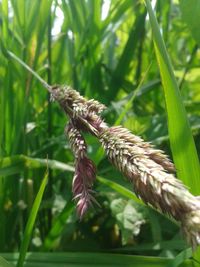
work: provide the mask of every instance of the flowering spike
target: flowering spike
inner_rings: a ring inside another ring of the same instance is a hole
[[[71,122],[66,132],[69,138],[70,144],[75,156],[75,173],[73,181],[73,191],[74,197],[77,201],[77,212],[81,218],[91,204],[95,202],[93,195],[92,187],[95,177],[95,167],[92,161],[87,158],[86,153],[87,146],[81,134],[81,131],[86,131],[92,134],[98,138],[105,150],[109,159],[113,164],[117,168],[130,180],[134,187],[136,193],[145,203],[149,204],[165,213],[167,213],[180,222],[186,238],[193,248],[200,244],[200,197],[193,196],[183,184],[174,176],[175,170],[174,165],[162,151],[154,148],[151,144],[144,142],[141,138],[130,133],[130,131],[120,126],[109,128],[98,114],[106,107],[94,100],[87,100],[74,90],[65,86],[63,87],[56,87],[52,88],[52,94],[69,116],[71,120]]]
[[[75,117],[78,115],[82,116],[85,118],[87,118],[94,114],[98,114],[102,112],[106,107],[102,104],[95,100],[91,99],[92,100],[87,100],[83,97],[75,90],[68,86],[53,86],[52,88],[53,92],[53,96],[61,105],[65,110],[66,106],[71,108],[73,112],[73,116]]]
[[[65,129],[65,132],[69,139],[70,144],[75,157],[75,171],[72,185],[72,189],[74,197],[77,201],[77,213],[81,219],[89,207],[90,205],[91,207],[94,197],[93,199],[92,192],[92,188],[96,175],[96,168],[94,164],[91,160],[87,158],[86,154],[87,148],[85,141],[80,132],[71,122]]]
[[[74,198],[74,199],[78,199],[77,206],[77,212],[80,218],[82,218],[85,213],[92,204],[93,200],[92,191],[93,181],[94,183],[96,173],[96,169],[94,165],[91,160],[85,156],[82,158],[78,158],[76,161],[75,172],[73,180],[72,187]]]
[[[105,150],[109,159],[113,164],[117,168],[132,182],[136,193],[145,203],[149,204],[165,213],[167,213],[172,216],[181,223],[183,231],[189,243],[195,248],[196,244],[200,244],[200,200],[189,192],[182,183],[182,182],[175,178],[174,175],[166,172],[171,164],[163,154],[160,158],[160,152],[151,147],[140,138],[131,134],[128,130],[121,127],[113,127],[105,129],[100,135],[99,139]],[[162,156],[165,163],[161,162]]]

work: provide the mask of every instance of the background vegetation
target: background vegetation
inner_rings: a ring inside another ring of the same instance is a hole
[[[67,84],[79,90],[81,94],[89,98],[95,98],[109,107],[103,117],[112,125],[121,124],[163,150],[173,158],[178,170],[185,170],[179,176],[190,188],[193,193],[200,194],[199,183],[199,168],[195,148],[186,153],[185,142],[193,138],[186,136],[180,126],[188,120],[180,114],[179,103],[184,104],[198,153],[200,153],[200,92],[199,88],[200,74],[200,53],[198,47],[200,40],[200,33],[198,22],[200,15],[200,0],[165,1],[161,0],[152,3],[167,50],[170,57],[181,95],[178,102],[171,94],[171,99],[166,97],[176,89],[170,83],[173,73],[168,76],[162,64],[157,63],[156,58],[165,59],[161,46],[154,50],[153,39],[156,48],[157,35],[144,3],[140,1],[130,0],[121,1],[115,0],[56,0],[37,1],[25,0],[1,0],[0,5],[1,50],[0,55],[0,216],[0,253],[11,262],[16,263],[21,243],[31,237],[28,251],[35,252],[28,255],[27,266],[65,266],[66,261],[72,266],[87,265],[112,266],[123,263],[123,266],[144,266],[177,266],[192,255],[191,250],[183,239],[178,224],[139,202],[132,192],[132,187],[120,173],[113,168],[107,160],[96,139],[86,135],[89,155],[96,163],[99,176],[95,185],[97,192],[97,199],[101,206],[90,210],[81,222],[77,217],[71,195],[71,185],[73,174],[73,157],[66,139],[63,133],[67,120],[57,104],[50,101],[49,95],[35,78],[6,54],[6,50],[12,51],[32,68],[50,84]],[[47,156],[49,160],[48,182],[37,216],[33,233],[24,234],[25,228],[33,202],[39,190],[43,176],[46,180]],[[192,266],[195,260],[187,260],[181,266]],[[182,134],[174,143],[173,137],[180,129]],[[4,259],[0,258],[1,266],[8,266]],[[175,152],[177,144],[180,149],[179,155]],[[115,253],[120,255],[102,254],[98,253]],[[160,72],[162,78],[164,91],[161,84]],[[192,167],[189,161],[196,162]],[[186,155],[188,161],[180,155]],[[127,255],[143,255],[141,257]],[[65,251],[69,253],[58,254]],[[74,256],[73,252],[79,252]]]

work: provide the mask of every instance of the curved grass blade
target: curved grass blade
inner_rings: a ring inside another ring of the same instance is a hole
[[[144,75],[141,80],[137,87],[134,91],[131,97],[127,103],[126,104],[123,110],[115,122],[114,126],[115,125],[120,125],[124,117],[131,107],[133,102],[140,91],[141,88],[144,81],[147,76],[147,74],[148,74],[152,64],[151,62],[150,64],[144,74]]]
[[[156,18],[153,12],[151,4],[149,0],[144,0],[148,11],[153,34],[153,38],[156,55],[160,71],[164,92],[166,104],[167,113],[168,117],[168,125],[170,141],[171,148],[176,168],[178,177],[190,188],[193,194],[200,194],[200,189],[199,185],[200,177],[200,170],[199,161],[194,141],[189,124],[186,113],[181,96],[174,74],[172,66],[162,37],[159,28]]]
[[[112,181],[99,176],[97,176],[97,180],[103,184],[111,188],[115,191],[128,198],[133,200],[141,205],[145,206],[145,204],[138,198],[136,196],[133,192],[117,183]]]
[[[170,265],[173,261],[173,259],[166,258],[162,257],[148,256],[144,256],[126,255],[110,253],[93,253],[83,252],[85,253],[77,252],[76,253],[70,252],[38,253],[34,252],[35,253],[28,253],[26,263],[26,267],[32,266],[36,267],[51,266],[65,267],[66,266],[74,266],[78,267],[85,266],[89,266],[96,267],[94,266],[109,267],[121,266],[128,267],[163,267],[172,266]],[[19,256],[15,253],[11,254],[3,254],[8,260],[13,261]],[[191,267],[193,262],[191,259],[187,259],[179,267]]]
[[[7,157],[0,159],[0,177],[2,176],[6,176],[11,175],[22,172],[25,169],[33,169],[42,168],[46,167],[46,159],[37,158],[33,158],[23,155],[14,155],[16,156]],[[69,171],[73,172],[75,168],[67,164],[54,160],[48,160],[48,167],[51,169],[56,169],[65,171]]]
[[[60,237],[63,230],[66,225],[66,222],[69,217],[72,213],[75,207],[74,202],[71,200],[69,200],[62,211],[55,220],[54,219],[53,225],[50,231],[46,237],[43,245],[42,250],[47,251],[54,248],[56,244],[59,237]]]
[[[131,253],[136,252],[151,251],[170,250],[181,250],[181,248],[184,252],[188,248],[186,244],[183,240],[177,240],[179,239],[173,240],[174,239],[170,240],[164,241],[145,243],[146,244],[140,244],[131,246],[126,246],[124,247],[111,249],[111,251],[119,252],[124,253],[122,252]],[[187,257],[190,258],[191,256],[191,248],[189,248],[190,252],[190,255]]]
[[[48,175],[48,169],[47,171],[40,186],[39,190],[36,197],[31,210],[28,220],[25,230],[24,235],[20,249],[19,259],[17,265],[17,267],[23,267],[24,263],[24,262],[28,248],[32,233],[36,218],[40,205],[44,192],[47,183]]]
[[[190,248],[188,248],[186,249],[181,252],[173,259],[171,263],[166,266],[168,267],[177,267],[181,265],[185,260],[191,258],[192,256],[192,249]]]
[[[14,267],[14,265],[8,262],[2,257],[0,255],[0,266],[3,267]]]

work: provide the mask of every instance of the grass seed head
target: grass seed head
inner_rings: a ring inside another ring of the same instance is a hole
[[[77,212],[81,218],[94,201],[92,188],[96,173],[96,168],[92,161],[87,157],[86,153],[87,147],[84,139],[81,134],[81,131],[87,131],[93,134],[91,127],[95,128],[95,134],[104,148],[109,159],[115,167],[125,175],[133,185],[134,191],[145,203],[149,204],[163,212],[170,215],[181,223],[182,229],[186,238],[194,249],[200,242],[200,199],[192,195],[179,179],[174,176],[175,169],[173,164],[164,153],[163,151],[156,149],[150,144],[144,141],[139,137],[134,135],[128,130],[120,126],[114,127],[108,127],[98,114],[106,107],[94,100],[87,100],[74,90],[68,87],[63,87],[61,92],[57,89],[57,93],[62,104],[70,106],[73,112],[69,114],[71,121],[70,125],[66,130],[72,150],[75,156],[75,172],[73,182],[73,190],[74,198],[77,199]],[[83,124],[80,118],[88,122]],[[62,94],[64,89],[64,97]]]

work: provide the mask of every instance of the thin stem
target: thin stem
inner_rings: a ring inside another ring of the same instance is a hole
[[[50,85],[43,79],[32,69],[25,63],[13,53],[11,51],[7,51],[7,52],[11,58],[13,58],[15,60],[26,69],[41,83],[49,92],[50,93],[52,93],[52,89]]]
[[[7,54],[15,60],[27,70],[44,86],[49,92],[51,94],[54,96],[54,92],[51,86],[44,80],[33,70],[25,63],[13,53],[12,52],[7,50]],[[98,131],[86,120],[80,116],[78,116],[78,118],[87,128],[90,132],[96,136],[98,136]],[[64,108],[61,103],[59,103],[64,110],[66,110],[67,114],[71,117],[73,117],[73,111],[70,107],[66,107]],[[57,100],[56,97],[55,100]]]

